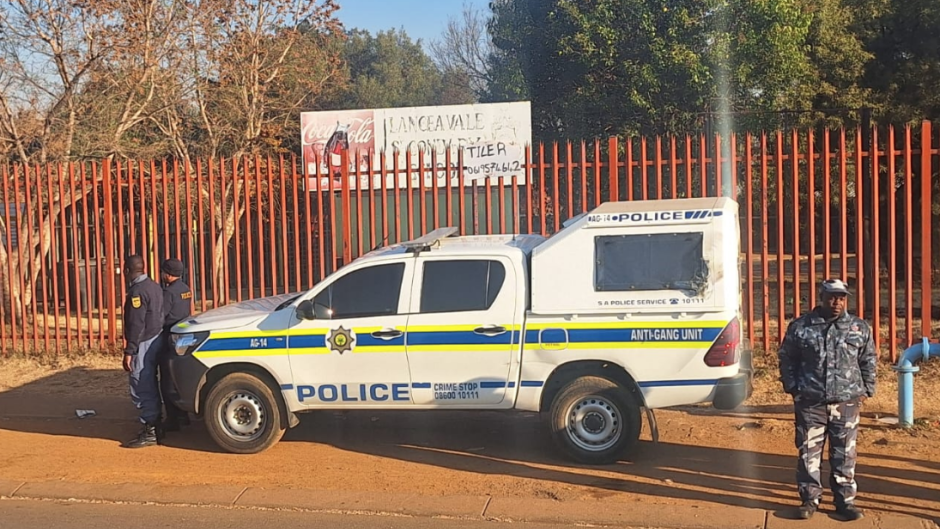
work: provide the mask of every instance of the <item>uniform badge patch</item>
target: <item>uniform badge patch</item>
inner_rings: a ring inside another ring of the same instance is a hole
[[[341,354],[352,351],[354,347],[356,339],[355,334],[352,330],[348,330],[341,326],[339,328],[331,330],[326,342],[329,346],[331,351]]]
[[[132,297],[131,298],[131,304],[133,308],[140,308],[142,304],[140,296],[134,296]]]
[[[181,294],[181,299],[191,299],[192,297],[192,293],[190,292],[186,292]]]

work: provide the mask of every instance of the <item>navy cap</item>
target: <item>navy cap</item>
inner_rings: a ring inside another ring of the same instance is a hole
[[[842,281],[838,279],[828,279],[822,282],[820,291],[823,293],[847,295],[851,295],[847,285]]]
[[[183,264],[180,260],[173,258],[164,261],[161,265],[161,270],[162,272],[174,277],[182,277],[185,273],[185,268]]]

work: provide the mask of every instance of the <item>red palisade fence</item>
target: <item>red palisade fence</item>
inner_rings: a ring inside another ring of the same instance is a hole
[[[939,278],[940,244],[931,228],[940,209],[938,138],[928,121],[913,127],[778,132],[758,135],[609,138],[527,147],[523,174],[466,183],[458,155],[449,153],[378,153],[376,168],[358,167],[330,174],[305,174],[300,160],[252,156],[239,159],[105,161],[4,166],[0,188],[0,348],[1,354],[111,349],[121,346],[121,307],[126,286],[120,273],[124,255],[142,254],[152,276],[163,259],[174,256],[185,262],[197,312],[240,300],[304,291],[347,262],[378,246],[400,242],[440,226],[457,226],[462,234],[533,233],[552,235],[569,219],[606,201],[733,195],[740,205],[742,316],[754,347],[773,353],[789,320],[814,307],[817,283],[825,277],[841,277],[854,287],[849,309],[874,323],[877,347],[890,359],[923,336],[937,335],[940,303],[932,294]]]

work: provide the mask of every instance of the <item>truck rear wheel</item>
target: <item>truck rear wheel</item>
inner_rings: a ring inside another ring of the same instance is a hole
[[[210,436],[220,447],[229,452],[239,454],[252,454],[262,452],[277,443],[285,432],[280,416],[280,406],[278,400],[265,382],[252,375],[243,373],[232,373],[219,380],[209,391],[206,402],[205,420]]]
[[[551,428],[554,441],[565,454],[578,462],[590,464],[607,464],[616,462],[620,456],[632,450],[638,441],[641,427],[640,407],[630,390],[610,380],[594,376],[584,376],[571,381],[558,392],[551,405]]]

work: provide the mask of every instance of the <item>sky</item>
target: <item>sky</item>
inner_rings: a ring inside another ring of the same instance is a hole
[[[481,9],[488,10],[489,0],[339,0],[340,9],[336,15],[347,29],[355,28],[366,29],[372,33],[393,28],[402,29],[414,40],[421,39],[426,50],[430,41],[439,38],[450,18],[460,18],[464,4]]]

